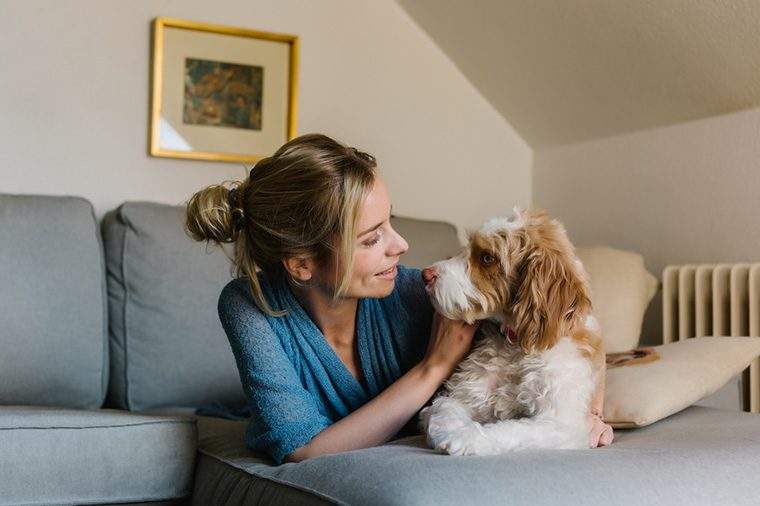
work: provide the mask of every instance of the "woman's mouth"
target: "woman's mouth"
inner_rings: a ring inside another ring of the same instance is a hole
[[[397,273],[397,266],[393,266],[392,268],[377,274],[374,276],[379,277],[385,279],[393,279],[396,277]]]

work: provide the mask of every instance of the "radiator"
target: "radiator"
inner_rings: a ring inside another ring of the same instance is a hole
[[[663,270],[663,343],[703,336],[760,336],[760,263],[738,263],[734,264],[708,264],[669,266]],[[742,374],[743,410],[755,413],[760,412],[760,358],[756,358]]]

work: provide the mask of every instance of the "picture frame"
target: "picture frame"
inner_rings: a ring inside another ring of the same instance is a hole
[[[296,136],[297,98],[297,80],[299,41],[298,36],[164,17],[153,19],[149,141],[149,155],[159,157],[251,163],[270,155],[283,144]]]

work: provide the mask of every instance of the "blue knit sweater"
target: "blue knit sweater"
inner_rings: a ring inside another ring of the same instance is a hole
[[[322,430],[360,407],[384,390],[423,358],[428,344],[434,309],[429,301],[419,269],[399,265],[394,290],[385,298],[364,298],[358,300],[355,330],[360,364],[366,384],[358,382],[326,340],[322,333],[297,300],[284,277],[272,280],[260,272],[258,276],[265,296],[275,310],[287,309],[289,313],[282,317],[272,317],[260,311],[253,300],[247,278],[239,278],[231,281],[223,288],[218,301],[219,316],[235,357],[251,416],[245,437],[249,449],[269,454],[279,466],[287,454],[307,443]]]

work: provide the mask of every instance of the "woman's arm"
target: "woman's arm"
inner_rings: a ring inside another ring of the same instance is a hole
[[[311,441],[285,457],[286,461],[293,462],[326,454],[376,446],[389,440],[425,405],[452,371],[450,366],[433,364],[423,360],[374,398],[356,410],[328,427],[315,436]]]

